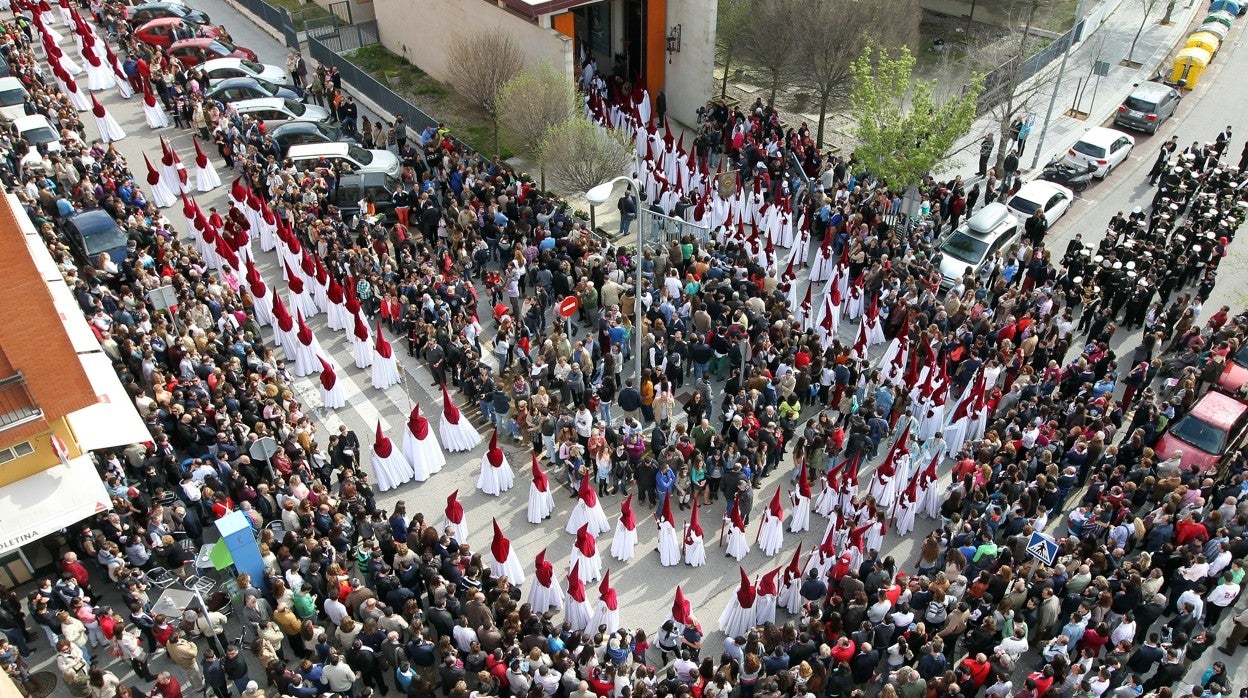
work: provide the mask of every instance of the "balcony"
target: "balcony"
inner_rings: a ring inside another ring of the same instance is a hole
[[[19,372],[15,375],[0,379],[0,431],[42,418],[43,414],[42,410],[34,403],[23,375]]]

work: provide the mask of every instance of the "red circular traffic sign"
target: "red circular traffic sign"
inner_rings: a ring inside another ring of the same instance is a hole
[[[579,309],[579,300],[574,296],[566,296],[557,306],[557,312],[563,317],[571,317]]]

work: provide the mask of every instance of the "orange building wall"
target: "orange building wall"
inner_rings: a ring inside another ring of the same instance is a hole
[[[575,41],[575,15],[571,12],[567,12],[562,14],[552,17],[552,27],[557,31]]]
[[[646,87],[653,96],[664,86],[666,58],[667,11],[667,0],[647,0],[645,11],[646,22],[645,33],[645,71]]]

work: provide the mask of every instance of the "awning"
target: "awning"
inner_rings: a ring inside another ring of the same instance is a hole
[[[78,356],[99,400],[96,404],[69,414],[67,419],[80,448],[85,451],[126,446],[153,440],[149,431],[139,415],[135,406],[118,378],[110,360],[101,351]]]
[[[0,554],[7,553],[20,546],[72,525],[93,515],[111,508],[110,499],[89,455],[85,455],[0,488],[0,540]]]

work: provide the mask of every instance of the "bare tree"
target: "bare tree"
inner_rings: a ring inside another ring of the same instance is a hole
[[[583,192],[602,182],[626,172],[633,160],[633,149],[628,135],[620,131],[605,128],[591,122],[582,116],[578,115],[549,129],[543,141],[539,158],[542,166],[550,171],[552,177],[569,191]]]
[[[498,93],[497,107],[500,123],[509,138],[509,143],[521,154],[540,163],[542,144],[550,129],[567,121],[575,115],[577,98],[570,78],[546,61],[536,67],[523,70],[502,86]],[[542,165],[540,186],[545,189],[545,173]]]
[[[1133,38],[1126,62],[1135,68],[1141,65],[1134,60],[1134,52],[1138,41],[1147,23],[1150,16],[1161,0],[1138,0],[1144,11],[1140,24]],[[1169,17],[1171,10],[1168,8],[1166,17]],[[1163,19],[1163,23],[1167,23]]]
[[[797,11],[802,19],[791,27],[786,47],[801,56],[800,62],[793,67],[793,82],[812,91],[818,100],[819,114],[816,139],[817,147],[823,147],[826,116],[831,98],[849,84],[852,73],[851,66],[869,44],[885,49],[913,44],[917,37],[921,10],[917,0],[874,0],[870,2],[846,2],[839,0],[797,0]]]
[[[524,53],[512,34],[497,28],[477,28],[461,36],[456,36],[448,53],[449,63],[449,82],[456,92],[470,103],[485,112],[491,119],[494,135],[495,156],[500,153],[500,145],[497,100],[501,87],[517,75],[523,67]]]
[[[716,42],[717,54],[723,66],[723,76],[721,80],[721,98],[726,96],[727,83],[735,60],[740,58],[742,46],[747,36],[753,29],[750,11],[753,0],[718,0],[716,24]]]
[[[807,21],[799,12],[799,0],[749,0],[750,29],[741,39],[741,48],[744,57],[767,77],[767,86],[769,90],[768,106],[774,106],[778,90],[791,79],[791,68],[797,64],[801,57],[791,44],[790,35],[800,23]]]

